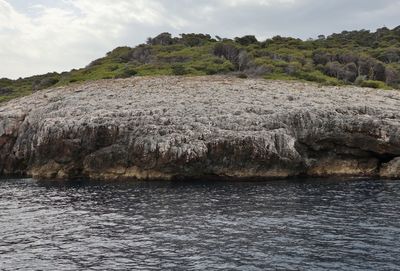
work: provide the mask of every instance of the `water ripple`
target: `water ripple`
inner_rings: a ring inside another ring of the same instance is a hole
[[[79,182],[72,183],[38,182],[31,180],[0,180],[0,270],[333,270],[400,270],[400,182],[364,180],[352,181],[301,181],[245,183],[211,182],[153,182],[107,183]]]

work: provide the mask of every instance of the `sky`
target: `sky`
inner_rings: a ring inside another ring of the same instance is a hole
[[[321,34],[327,35],[345,30],[376,29],[385,26],[392,29],[400,24],[400,0],[188,0],[28,0],[0,0],[0,77],[16,78],[56,71],[60,72],[83,67],[93,60],[103,56],[117,46],[133,46],[145,42],[147,38],[163,32],[169,32],[175,35],[182,33],[205,33],[230,38],[251,34],[262,40],[276,35],[297,37],[303,39],[314,38]]]

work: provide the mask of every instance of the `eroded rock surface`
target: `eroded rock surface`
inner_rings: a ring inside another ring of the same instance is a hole
[[[400,157],[398,157],[392,160],[387,163],[384,163],[381,167],[380,172],[380,176],[385,178],[394,179],[398,179],[400,176]]]
[[[0,171],[2,175],[17,174],[32,176],[38,178],[75,178],[80,177],[96,179],[168,179],[178,177],[194,177],[209,176],[246,178],[250,177],[331,176],[380,176],[394,178],[400,177],[399,167],[396,158],[400,156],[400,92],[344,87],[322,87],[312,84],[208,76],[189,78],[178,77],[136,78],[120,80],[106,80],[41,91],[29,96],[0,105]]]

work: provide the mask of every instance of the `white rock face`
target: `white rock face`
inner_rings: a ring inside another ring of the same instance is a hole
[[[162,179],[211,176],[235,178],[309,176],[379,176],[381,164],[400,156],[400,93],[396,91],[373,90],[350,87],[319,87],[315,84],[234,78],[219,76],[201,77],[147,77],[118,80],[104,80],[42,91],[0,105],[0,174],[19,174],[43,178],[142,179]]]

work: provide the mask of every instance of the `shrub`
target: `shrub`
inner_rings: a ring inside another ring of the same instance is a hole
[[[152,54],[151,49],[147,46],[142,45],[137,47],[131,52],[129,59],[131,61],[136,61],[142,64],[149,63],[151,59]]]
[[[355,85],[361,86],[361,84],[368,78],[364,75],[359,75],[361,76],[358,76],[354,82]]]
[[[108,67],[107,70],[110,71],[114,71],[118,69],[120,67],[117,65],[112,65]]]
[[[172,68],[172,73],[175,75],[184,75],[188,73],[188,72],[184,66],[182,65],[173,65]]]
[[[302,66],[301,63],[297,62],[293,62],[289,63],[285,68],[284,66],[284,72],[288,75],[294,75],[298,73],[301,69]]]
[[[93,61],[87,66],[89,68],[90,67],[102,65],[104,61],[104,58],[100,58],[98,59],[97,59]]]
[[[252,65],[252,66],[247,69],[246,68],[246,73],[252,76],[256,76],[257,77],[261,76],[265,76],[273,72],[273,66],[271,65]]]
[[[347,82],[354,82],[356,80],[357,76],[357,67],[355,63],[352,62],[345,65],[345,73],[343,78],[342,79]]]
[[[238,58],[237,63],[239,71],[243,71],[243,70],[247,69],[251,61],[251,59],[249,55],[246,50],[241,50],[238,55],[237,60]]]
[[[13,92],[12,88],[8,87],[0,87],[0,95],[8,95],[12,93]]]
[[[339,81],[336,79],[328,76],[319,71],[314,71],[312,72],[307,73],[303,72],[300,72],[297,76],[298,78],[303,79],[309,81],[317,82],[322,84],[331,85],[340,85],[340,81]]]
[[[366,87],[378,89],[383,89],[387,88],[385,84],[384,83],[380,81],[370,80],[366,80],[361,83],[361,87]]]
[[[182,62],[186,62],[192,59],[196,54],[196,50],[189,48],[185,48],[181,49],[177,49],[174,51],[168,52],[170,51],[162,51],[157,54],[156,61],[158,62],[171,63]]]
[[[253,44],[257,44],[258,42],[257,38],[253,35],[248,35],[241,37],[237,37],[233,40],[236,40],[234,41],[244,46],[247,46]]]
[[[127,67],[123,69],[122,72],[116,75],[115,78],[128,78],[137,74],[137,71],[135,69],[128,67]]]
[[[331,55],[327,52],[323,50],[317,50],[312,53],[312,58],[315,65],[325,65],[329,62],[331,61]]]
[[[162,45],[162,46],[174,44],[174,39],[173,39],[171,34],[167,32],[164,32],[153,38],[148,38],[147,43],[149,45]]]
[[[235,46],[231,44],[225,43],[219,43],[217,44],[216,44],[213,51],[214,55],[215,55],[219,57],[223,57],[231,62],[232,64],[237,65],[238,63],[239,49]]]
[[[35,91],[47,88],[52,86],[59,82],[59,79],[55,77],[46,77],[40,80],[34,81],[34,83],[32,85],[32,90]]]
[[[376,80],[380,81],[384,81],[386,80],[385,75],[385,71],[386,69],[383,63],[381,62],[376,62],[374,66],[373,67],[373,79]]]
[[[384,50],[383,50],[378,57],[378,59],[386,63],[393,63],[400,62],[400,49],[398,48],[389,48]]]
[[[188,34],[180,34],[181,38],[180,38],[179,42],[184,44],[185,45],[190,47],[201,46],[208,42],[212,41],[211,36],[208,34],[199,34],[192,33]]]
[[[400,82],[400,72],[396,70],[396,69],[392,67],[387,67],[385,73],[386,80],[386,84],[396,87]]]
[[[168,33],[162,33],[154,38],[150,38],[147,44],[142,44],[133,48],[126,46],[115,48],[104,57],[94,61],[88,66],[84,68],[61,73],[53,73],[14,80],[0,79],[0,102],[16,97],[30,94],[32,90],[42,89],[54,85],[62,85],[71,82],[93,80],[104,78],[126,78],[137,74],[143,76],[182,74],[198,75],[213,74],[222,74],[236,71],[236,75],[241,72],[248,76],[261,76],[265,78],[292,80],[300,79],[332,85],[353,83],[357,85],[381,88],[393,87],[400,88],[400,26],[391,30],[386,28],[378,30],[374,33],[365,30],[357,31],[347,31],[316,40],[303,41],[299,39],[278,36],[259,43],[254,36],[248,35],[234,40],[217,37],[218,42],[207,34],[183,34],[179,37],[174,37]]]

